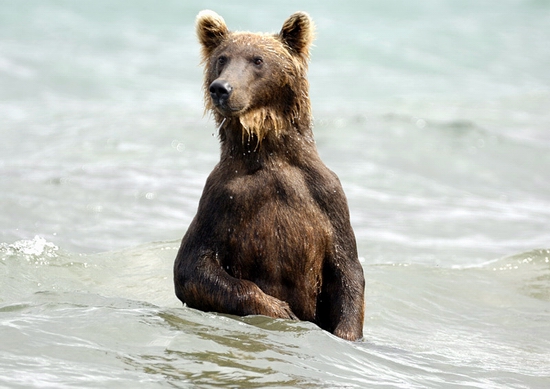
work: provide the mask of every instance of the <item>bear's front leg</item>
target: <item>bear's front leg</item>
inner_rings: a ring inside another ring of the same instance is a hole
[[[213,257],[209,255],[204,255],[197,261],[190,261],[178,256],[174,270],[175,289],[177,297],[189,307],[205,311],[211,311],[241,316],[252,315],[262,315],[277,318],[299,320],[287,303],[265,293],[253,282],[233,277],[220,267]]]
[[[323,290],[321,294],[318,309],[318,313],[319,325],[339,337],[347,340],[356,341],[362,339],[363,335],[364,305],[364,290],[365,284],[362,267],[357,259],[353,260],[348,259],[337,263],[333,262],[326,265],[323,272]]]

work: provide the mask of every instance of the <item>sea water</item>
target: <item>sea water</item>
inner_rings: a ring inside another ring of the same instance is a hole
[[[21,0],[1,2],[0,16],[0,388],[211,388],[215,387],[330,388],[550,388],[550,27],[550,3],[540,0],[506,1],[286,1],[198,2]],[[366,312],[363,342],[344,342],[310,323],[206,313],[182,307],[173,292],[172,266],[180,240],[195,213],[205,179],[217,161],[219,149],[214,122],[203,114],[202,72],[194,29],[195,14],[208,7],[223,15],[231,29],[277,32],[288,15],[300,9],[309,12],[318,26],[309,75],[318,149],[325,163],[339,175],[346,193],[366,279]]]

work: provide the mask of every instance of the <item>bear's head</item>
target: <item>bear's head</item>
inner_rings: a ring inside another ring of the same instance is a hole
[[[211,111],[220,129],[220,136],[224,138],[223,131],[242,131],[242,137],[255,137],[258,145],[269,134],[277,136],[286,130],[309,131],[311,124],[311,114],[308,90],[309,88],[306,76],[309,57],[309,49],[314,37],[314,25],[307,13],[297,12],[289,17],[278,34],[270,34],[229,31],[222,17],[212,11],[201,11],[197,17],[196,28],[201,47],[202,60],[205,66],[205,75],[204,86],[206,110]]]

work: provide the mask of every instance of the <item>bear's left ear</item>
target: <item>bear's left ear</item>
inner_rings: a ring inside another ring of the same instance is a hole
[[[203,10],[198,15],[196,19],[196,31],[199,41],[202,46],[202,50],[203,58],[206,60],[210,55],[221,43],[229,33],[229,31],[223,18],[213,11],[207,10]]]
[[[285,21],[281,30],[278,36],[285,45],[294,53],[301,56],[305,59],[309,57],[309,48],[314,39],[314,33],[315,27],[312,20],[306,12],[296,12]]]

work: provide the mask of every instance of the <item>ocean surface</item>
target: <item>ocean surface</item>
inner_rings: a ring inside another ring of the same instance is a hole
[[[307,1],[118,1],[20,0],[0,4],[0,388],[550,388],[550,2],[543,0]],[[317,146],[326,164],[338,174],[346,191],[366,280],[365,340],[353,343],[336,338],[309,323],[206,313],[183,307],[173,293],[172,266],[180,240],[195,213],[205,179],[218,160],[219,147],[214,123],[203,111],[199,48],[194,32],[194,16],[205,7],[222,14],[231,29],[277,32],[291,12],[307,10],[318,25],[309,73]]]

